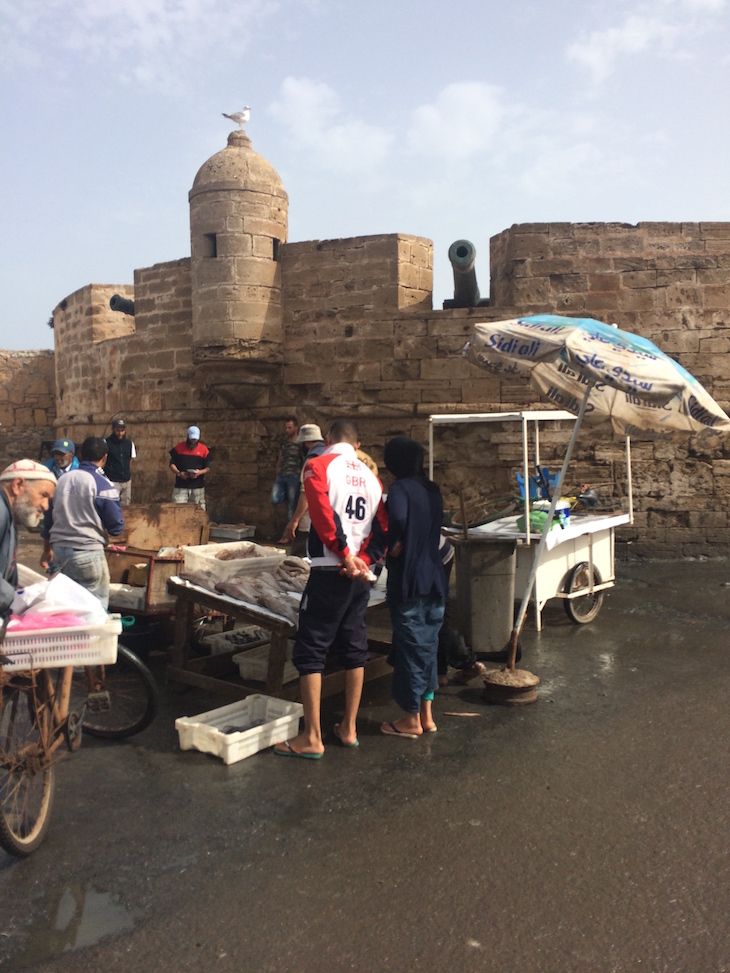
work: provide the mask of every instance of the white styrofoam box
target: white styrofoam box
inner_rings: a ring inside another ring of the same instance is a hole
[[[235,550],[252,545],[250,541],[188,546],[182,548],[184,555],[184,571],[206,570],[211,572],[221,580],[229,580],[237,575],[256,574],[276,568],[287,555],[285,551],[275,548],[253,544],[258,553],[262,556],[229,560],[221,560],[216,557],[217,553],[226,550]]]
[[[228,765],[284,740],[292,738],[298,733],[299,721],[303,714],[303,708],[301,704],[278,699],[261,694],[254,694],[232,704],[192,717],[178,718],[174,723],[179,736],[179,743],[182,750],[196,749],[219,757]],[[239,732],[223,732],[223,727],[245,727]],[[262,725],[245,730],[246,726],[259,719],[264,721]]]
[[[245,649],[238,654],[232,656],[232,661],[238,665],[241,678],[245,680],[249,679],[266,682],[269,661],[270,643],[257,648]],[[298,679],[299,673],[291,662],[293,645],[290,639],[287,643],[287,660],[284,667],[283,680],[284,684]]]
[[[253,538],[257,527],[249,525],[238,527],[234,525],[211,524],[209,535],[212,540],[225,540],[238,541]]]
[[[109,616],[103,625],[71,627],[14,632],[12,628],[6,632],[5,638],[0,647],[0,652],[10,659],[10,663],[3,663],[2,667],[6,672],[22,670],[88,665],[113,665],[117,659],[117,639],[122,630],[121,617],[117,614]]]
[[[202,644],[207,648],[211,655],[216,655],[224,652],[237,650],[242,651],[259,646],[265,642],[269,643],[270,635],[256,625],[239,626],[232,632],[225,632],[204,636],[201,640]],[[252,634],[256,632],[264,632],[261,636],[255,640],[237,643],[229,636],[234,636],[239,630]]]
[[[146,594],[146,588],[119,583],[111,583],[109,587],[109,603],[116,607],[140,610],[144,610]]]

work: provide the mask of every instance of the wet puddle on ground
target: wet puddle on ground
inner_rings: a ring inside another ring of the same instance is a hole
[[[101,892],[91,886],[68,885],[60,888],[34,905],[35,919],[26,930],[28,938],[26,947],[15,955],[6,968],[19,970],[25,967],[54,957],[66,952],[95,944],[107,936],[131,930],[142,911],[129,909],[119,902],[118,898],[107,892]]]

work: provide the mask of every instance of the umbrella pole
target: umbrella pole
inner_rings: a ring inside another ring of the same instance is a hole
[[[514,671],[518,640],[525,618],[527,609],[534,585],[537,571],[551,525],[555,510],[561,495],[563,483],[588,402],[589,397],[595,383],[591,380],[587,387],[580,407],[553,495],[544,528],[539,541],[525,591],[509,644],[508,659],[508,667]]]

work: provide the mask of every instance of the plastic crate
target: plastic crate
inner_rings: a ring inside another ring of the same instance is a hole
[[[248,574],[255,575],[275,568],[286,556],[286,551],[254,544],[254,546],[262,556],[244,559],[224,560],[217,559],[216,554],[224,550],[234,550],[241,547],[243,542],[189,546],[183,548],[184,560],[184,568],[185,572],[202,570],[210,572],[220,580],[229,580],[234,577]]]
[[[209,536],[211,540],[232,541],[236,541],[253,538],[256,530],[256,526],[248,525],[238,527],[234,525],[227,525],[219,524],[210,526]]]
[[[232,660],[238,667],[242,680],[253,680],[265,682],[267,677],[270,648],[270,644],[256,648],[246,649],[238,654],[232,656]],[[287,644],[287,660],[284,667],[283,680],[285,684],[299,678],[299,674],[291,661],[293,644],[290,640]]]
[[[220,757],[225,764],[231,764],[298,734],[299,721],[303,714],[303,705],[260,694],[253,694],[238,702],[192,717],[178,718],[175,722],[181,750],[194,749]],[[263,724],[236,732],[223,732],[223,728],[243,727],[257,720],[264,720]]]
[[[1,666],[7,672],[23,670],[88,665],[110,665],[115,663],[117,658],[117,639],[122,630],[121,616],[112,614],[103,625],[37,630],[25,633],[8,631],[0,647],[0,653],[12,661]]]
[[[257,625],[247,625],[236,629],[232,632],[225,632],[204,636],[201,640],[201,645],[209,651],[211,655],[217,655],[222,653],[235,651],[242,652],[249,649],[256,648],[264,644],[268,644],[271,636]],[[235,637],[238,632],[244,632],[252,635],[257,632],[264,633],[246,642],[242,641],[237,642]]]

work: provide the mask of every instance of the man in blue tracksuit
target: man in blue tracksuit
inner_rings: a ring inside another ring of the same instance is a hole
[[[124,529],[124,519],[118,491],[105,475],[102,468],[107,459],[107,445],[104,439],[89,436],[81,446],[81,462],[79,468],[63,475],[59,482],[52,505],[44,519],[43,535],[45,542],[41,564],[47,569],[53,561],[53,566],[95,594],[106,609],[108,606],[110,577],[104,549],[108,535],[117,537]]]
[[[79,468],[79,461],[75,454],[76,450],[75,444],[71,441],[65,438],[54,441],[51,451],[51,459],[42,464],[53,473],[57,480],[65,473]]]

